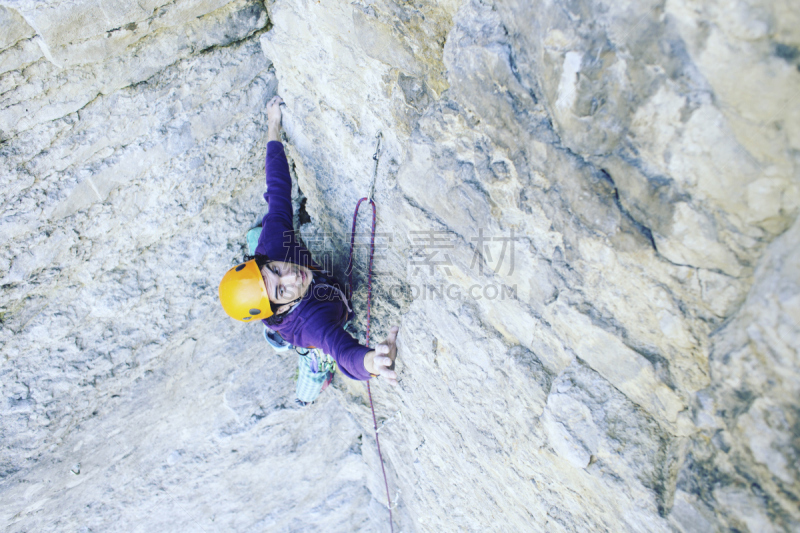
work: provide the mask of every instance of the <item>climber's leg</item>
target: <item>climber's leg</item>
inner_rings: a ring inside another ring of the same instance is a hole
[[[321,367],[318,355],[316,350],[310,350],[307,355],[299,355],[298,364],[298,375],[296,393],[298,403],[304,405],[316,400],[323,388],[329,381],[330,371]]]

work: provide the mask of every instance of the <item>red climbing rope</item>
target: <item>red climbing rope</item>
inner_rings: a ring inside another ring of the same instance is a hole
[[[372,290],[372,276],[376,222],[376,205],[372,199],[366,197],[360,199],[357,204],[354,213],[351,233],[350,254],[348,265],[348,284],[352,291],[353,284],[352,281],[354,244],[357,218],[360,206],[364,201],[368,201],[372,208],[372,220],[370,244],[367,289],[366,339],[366,345],[369,346],[370,340],[370,325]],[[387,477],[381,451],[378,432],[377,422],[373,403],[369,381],[367,381],[367,388],[374,426],[376,443],[386,488],[387,502],[390,518],[390,526],[393,533],[392,509]]]

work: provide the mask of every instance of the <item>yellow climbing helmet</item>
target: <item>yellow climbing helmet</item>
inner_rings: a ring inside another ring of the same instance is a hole
[[[256,261],[252,259],[230,269],[221,280],[219,287],[219,298],[225,312],[234,319],[245,322],[250,322],[270,317],[273,313],[266,286]]]

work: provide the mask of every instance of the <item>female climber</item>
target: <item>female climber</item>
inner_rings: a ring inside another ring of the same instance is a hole
[[[323,271],[312,259],[309,250],[298,242],[294,231],[291,198],[291,178],[285,153],[280,138],[282,113],[280,107],[282,99],[276,95],[267,105],[268,127],[266,166],[267,191],[264,196],[269,206],[268,213],[264,216],[253,258],[230,269],[224,276],[219,287],[220,301],[227,314],[238,321],[254,322],[260,319],[267,327],[265,335],[269,341],[273,332],[278,333],[283,340],[298,348],[315,349],[310,353],[300,352],[297,389],[298,403],[305,404],[314,400],[323,387],[322,382],[329,383],[332,364],[328,357],[332,357],[346,376],[359,381],[382,375],[392,385],[398,384],[395,369],[397,327],[393,327],[385,341],[373,349],[360,345],[342,326],[354,316],[340,283],[329,273]]]

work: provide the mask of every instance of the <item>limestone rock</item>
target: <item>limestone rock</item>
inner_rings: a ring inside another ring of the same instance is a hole
[[[396,1],[198,0],[123,2],[0,0],[0,231],[0,332],[3,448],[0,457],[1,516],[9,531],[382,531],[388,529],[387,503],[365,385],[339,376],[316,404],[302,409],[293,406],[295,358],[271,352],[257,327],[231,322],[217,303],[219,276],[245,254],[244,233],[261,220],[267,100],[277,93],[285,99],[285,143],[295,181],[296,227],[317,258],[344,278],[353,206],[369,189],[377,133],[383,134],[375,194],[378,208],[372,342],[400,323],[397,390],[376,382],[372,387],[397,531],[795,531],[799,529],[800,266],[800,105],[800,16],[791,3],[777,0],[634,2],[507,0]],[[364,338],[367,215],[357,225],[355,331]]]

